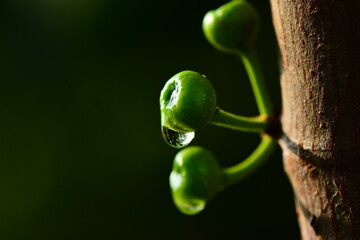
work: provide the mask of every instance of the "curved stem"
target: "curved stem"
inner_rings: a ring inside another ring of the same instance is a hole
[[[268,135],[264,135],[259,146],[255,150],[250,156],[240,163],[232,167],[226,168],[223,169],[223,173],[226,179],[226,184],[229,185],[235,183],[251,174],[261,166],[270,156],[274,150],[277,145],[277,140],[273,138]]]
[[[263,74],[256,53],[253,49],[247,49],[239,52],[239,56],[241,59],[244,65],[250,80],[259,110],[260,114],[266,114],[271,116],[273,115],[273,111],[265,84]]]
[[[268,121],[267,120],[268,116],[266,115],[262,115],[255,117],[245,117],[236,115],[222,110],[222,109],[218,108],[213,117],[210,123],[214,125],[224,127],[235,130],[249,132],[257,132],[257,133],[265,131],[268,125]]]

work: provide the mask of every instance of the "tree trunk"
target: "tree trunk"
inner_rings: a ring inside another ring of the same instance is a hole
[[[281,119],[284,134],[280,141],[283,151],[284,168],[294,189],[295,200],[299,223],[303,239],[360,239],[360,53],[360,0],[271,0],[273,20],[282,58],[281,81],[283,108]]]

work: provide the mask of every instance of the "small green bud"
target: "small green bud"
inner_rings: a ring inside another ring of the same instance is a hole
[[[205,126],[211,119],[216,109],[216,93],[210,81],[204,76],[198,73],[191,71],[182,71],[171,78],[165,85],[162,91],[161,90],[160,101],[161,119],[163,127],[179,132],[193,132]]]
[[[210,151],[198,146],[192,146],[180,151],[175,157],[172,171],[170,177],[170,183],[173,199],[175,204],[181,212],[190,215],[196,214],[203,210],[207,202],[212,198],[223,188],[222,179],[222,172],[214,155]]]
[[[243,50],[253,46],[256,39],[259,27],[259,17],[257,11],[251,4],[244,0],[234,0],[225,4],[219,8],[208,12],[205,16],[203,22],[203,31],[208,41],[216,48],[227,53],[236,54]]]

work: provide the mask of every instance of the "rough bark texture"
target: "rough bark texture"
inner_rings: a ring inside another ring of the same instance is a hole
[[[303,239],[360,239],[360,53],[360,0],[271,0],[273,20],[282,58],[282,69],[281,81],[283,105],[281,120],[284,134],[280,142],[283,150],[284,167],[293,187],[300,228]]]

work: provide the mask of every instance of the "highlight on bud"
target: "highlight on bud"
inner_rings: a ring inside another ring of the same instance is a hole
[[[173,165],[173,169],[170,175],[170,185],[174,202],[178,209],[185,214],[192,215],[199,213],[205,208],[206,203],[216,195],[223,187],[223,179],[222,172],[214,155],[206,149],[198,146],[192,146],[180,151],[175,157]]]
[[[180,148],[189,144],[194,137],[195,133],[194,132],[209,123],[216,110],[216,93],[211,83],[205,76],[193,71],[182,71],[168,80],[161,92],[160,99],[160,104],[162,131],[163,137],[168,144],[176,148]]]
[[[227,53],[236,54],[245,49],[252,47],[256,39],[259,28],[259,17],[257,11],[251,4],[244,0],[233,0],[223,5],[217,9],[208,12],[203,19],[203,31],[206,38],[213,46],[219,50]]]

